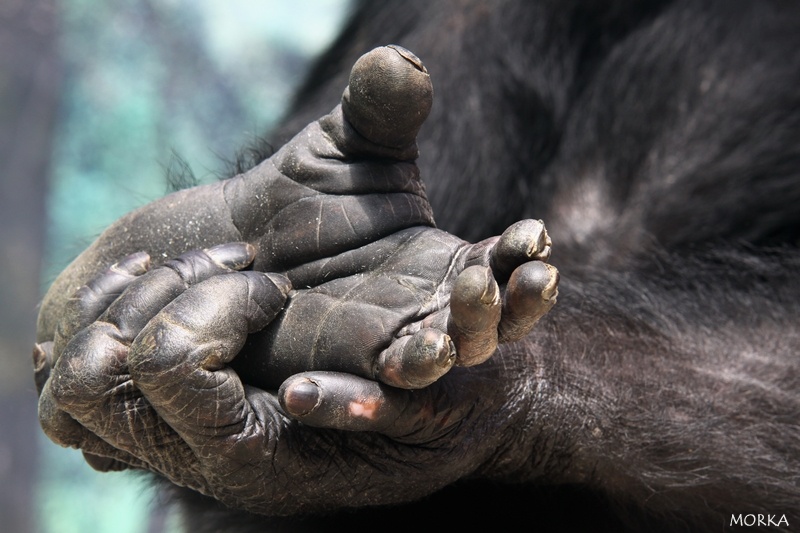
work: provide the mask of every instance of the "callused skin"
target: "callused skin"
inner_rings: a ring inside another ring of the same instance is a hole
[[[551,243],[541,222],[523,220],[498,237],[472,245],[433,227],[433,219],[417,170],[415,137],[431,106],[430,81],[418,58],[398,47],[382,47],[357,61],[340,107],[307,128],[271,158],[248,173],[219,184],[179,192],[128,215],[112,226],[57,279],[43,303],[34,358],[40,393],[40,419],[47,434],[59,444],[81,448],[98,469],[143,468],[218,499],[230,506],[264,514],[287,514],[412,500],[492,464],[492,475],[509,475],[529,461],[534,439],[528,430],[535,397],[530,366],[518,357],[492,359],[500,343],[521,339],[556,301],[558,272],[542,261],[549,257]],[[347,462],[347,476],[335,475],[337,461]],[[324,431],[313,426],[354,432]]]

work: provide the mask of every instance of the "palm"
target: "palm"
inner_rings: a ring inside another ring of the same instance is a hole
[[[381,354],[395,342],[409,342],[404,338],[420,328],[423,319],[446,309],[455,278],[464,268],[463,250],[467,243],[442,231],[431,228],[418,227],[404,231],[360,249],[290,272],[290,277],[314,278],[315,282],[330,279],[307,289],[294,292],[287,307],[278,319],[263,332],[253,336],[234,364],[245,381],[266,388],[275,388],[289,376],[306,370],[326,370],[346,372],[373,379],[390,380],[382,371]],[[438,338],[432,331],[428,337],[434,351],[428,361],[430,376],[425,384],[437,378],[452,366],[455,352],[444,334],[447,318],[435,324],[442,333]],[[401,382],[393,382],[399,386],[410,386]]]

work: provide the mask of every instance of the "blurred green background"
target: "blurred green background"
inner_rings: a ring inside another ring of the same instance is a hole
[[[0,530],[7,533],[180,532],[179,518],[164,509],[145,478],[128,473],[98,474],[85,465],[79,451],[62,449],[48,441],[38,427],[30,363],[37,302],[57,273],[110,223],[124,213],[168,192],[166,170],[181,166],[174,154],[181,156],[199,183],[219,179],[237,148],[268,131],[285,108],[292,90],[301,80],[311,58],[331,41],[347,14],[347,0],[121,0],[114,2],[91,0],[0,0],[0,365]]]

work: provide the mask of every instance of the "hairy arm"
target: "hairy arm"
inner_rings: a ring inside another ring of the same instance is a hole
[[[535,476],[542,473],[551,480],[584,483],[604,491],[614,499],[682,521],[706,523],[710,528],[728,524],[731,514],[752,513],[786,514],[790,524],[800,517],[798,432],[800,340],[795,322],[800,310],[797,301],[799,257],[783,252],[760,258],[748,251],[690,257],[659,256],[657,268],[642,266],[615,272],[588,269],[563,280],[559,305],[522,347],[531,370],[529,386],[541,399],[531,414],[530,427],[540,425],[541,439],[525,469]]]

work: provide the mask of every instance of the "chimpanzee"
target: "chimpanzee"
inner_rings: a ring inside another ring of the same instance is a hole
[[[335,526],[422,530],[465,526],[567,530],[720,530],[750,526],[787,530],[800,520],[800,95],[800,4],[779,0],[541,1],[363,1],[334,45],[319,59],[274,139],[284,146],[273,155],[266,144],[246,150],[232,180],[174,194],[129,215],[111,227],[58,278],[43,302],[34,357],[43,428],[57,442],[82,449],[97,470],[144,469],[173,482],[191,531],[319,530]]]

